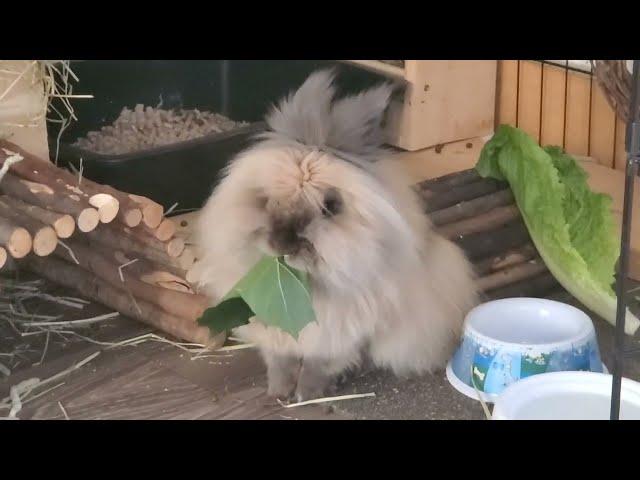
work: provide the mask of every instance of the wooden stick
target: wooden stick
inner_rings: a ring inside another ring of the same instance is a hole
[[[514,203],[514,198],[510,189],[505,189],[497,192],[459,203],[450,207],[435,211],[429,215],[433,224],[438,226],[456,222],[465,219],[488,212],[495,208],[510,205]]]
[[[167,242],[163,242],[142,229],[130,229],[125,226],[122,230],[125,234],[148,246],[148,247],[167,254],[169,257],[176,258],[184,251],[185,243],[183,239],[179,237],[175,237]]]
[[[534,258],[538,254],[535,247],[532,243],[528,243],[520,247],[503,252],[496,255],[479,261],[474,264],[474,269],[477,275],[482,276],[501,270],[505,268],[525,262]]]
[[[186,273],[185,271],[170,265],[156,263],[150,260],[119,250],[108,249],[103,246],[91,243],[91,248],[114,262],[120,266],[126,265],[125,270],[146,283],[164,288],[187,293],[195,293],[191,286],[186,280]]]
[[[31,217],[53,227],[58,237],[63,239],[68,238],[75,232],[75,221],[71,215],[61,214],[32,205],[26,203],[18,199],[3,194],[0,199],[10,206],[14,209],[18,210]]]
[[[103,280],[77,266],[56,258],[43,259],[38,257],[30,257],[23,261],[28,268],[43,277],[53,282],[78,291],[81,295],[115,310],[126,316],[140,321],[186,341],[207,345],[214,341],[208,328],[199,326],[192,317],[188,319],[169,314],[143,299],[132,299]]]
[[[492,179],[483,179],[475,182],[457,187],[453,187],[445,192],[435,192],[424,189],[421,193],[426,203],[426,212],[430,213],[434,211],[450,207],[460,202],[477,198],[501,190],[505,189],[505,184]]]
[[[131,292],[134,298],[141,299],[158,306],[166,312],[177,316],[195,320],[199,318],[209,305],[208,299],[204,296],[170,290],[144,282],[124,268],[110,260],[81,242],[73,240],[66,242],[73,252],[73,258],[69,251],[60,247],[55,251],[56,256],[74,264],[76,258],[81,267],[107,282],[112,286],[125,292]]]
[[[519,208],[515,205],[495,208],[483,214],[440,227],[437,232],[449,239],[480,232],[487,232],[503,226],[520,217]]]
[[[72,215],[75,219],[79,230],[86,233],[95,229],[99,223],[99,213],[95,208],[86,206],[80,201],[80,197],[76,197],[64,195],[55,195],[54,190],[45,185],[31,182],[21,179],[8,172],[0,183],[0,188],[5,194],[21,200],[26,203],[59,213]]]
[[[486,298],[491,300],[495,299],[517,297],[544,297],[546,293],[559,287],[559,283],[555,279],[551,273],[547,271],[533,278],[528,278],[517,283],[493,290],[485,293]]]
[[[109,223],[115,219],[119,211],[119,203],[117,199],[111,195],[103,193],[99,193],[89,197],[89,204],[98,209],[100,219],[102,223]]]
[[[185,280],[187,272],[173,266],[154,262],[144,257],[117,249],[93,242],[89,242],[90,249],[96,252],[125,271],[146,283],[164,288],[187,293],[194,293],[189,283]]]
[[[94,195],[108,195],[117,201],[119,205],[119,207],[116,218],[123,224],[131,228],[138,226],[142,220],[142,212],[138,205],[129,198],[127,194],[119,191],[110,186],[96,183],[84,177],[82,181],[85,189],[88,185],[94,193]]]
[[[452,240],[464,250],[467,255],[472,261],[496,255],[509,249],[521,246],[531,241],[527,229],[522,220],[517,220],[502,228],[489,232],[481,232],[468,235]]]
[[[19,210],[14,209],[8,204],[0,199],[0,214],[5,218],[10,219],[16,224],[26,229],[29,233],[32,239],[32,251],[39,256],[48,256],[55,250],[57,243],[57,236],[53,227],[45,224],[33,218],[28,216]]]
[[[547,267],[540,258],[520,263],[480,278],[477,281],[478,288],[482,291],[486,291],[495,289],[509,285],[525,279],[530,278],[547,271]]]
[[[37,159],[26,152],[22,152],[24,159],[11,167],[12,172],[24,180],[48,186],[59,195],[73,195],[78,197],[84,202],[98,210],[100,221],[107,223],[111,222],[117,215],[119,208],[119,203],[113,196],[97,192],[87,184],[80,186],[76,178],[71,173],[53,166],[50,162]],[[3,163],[9,150],[3,149],[0,154],[0,162]]]
[[[7,262],[8,255],[6,250],[4,247],[0,247],[0,271],[4,267]]]
[[[186,271],[179,268],[173,265],[161,264],[134,254],[120,250],[116,250],[95,244],[91,244],[92,248],[97,250],[103,255],[120,265],[129,264],[126,268],[132,274],[142,278],[150,278],[154,277],[160,279],[161,282],[175,282],[179,283],[183,286],[189,286],[186,280]],[[183,288],[176,288],[182,292]]]
[[[0,217],[0,244],[3,245],[11,256],[18,259],[23,258],[32,250],[32,240],[31,236],[27,230],[17,225],[7,218]]]
[[[129,198],[137,203],[142,208],[143,221],[148,227],[154,229],[158,227],[164,218],[164,208],[159,204],[145,197],[132,194],[128,194]]]
[[[137,204],[130,199],[127,194],[119,191],[110,186],[98,184],[87,179],[83,179],[83,181],[92,186],[94,190],[110,196],[118,201],[120,207],[116,218],[123,224],[131,228],[138,226],[142,221],[143,216],[142,211]]]
[[[112,224],[104,224],[94,231],[87,233],[87,237],[91,243],[99,244],[109,248],[121,250],[127,252],[135,257],[144,258],[160,264],[167,265],[180,268],[175,259],[169,256],[167,252],[162,250],[150,247],[147,243],[143,243],[137,238],[132,235],[124,234],[122,229],[113,228]]]
[[[129,208],[121,211],[121,222],[129,227],[136,227],[141,223],[143,215],[141,210],[138,208]]]
[[[69,171],[57,167],[47,160],[39,159],[25,151],[16,145],[6,141],[0,141],[0,163],[3,163],[8,155],[4,148],[12,152],[18,153],[23,156],[23,160],[13,165],[11,169],[14,174],[24,179],[49,186],[55,190],[60,190],[79,195],[100,205],[100,220],[106,223],[112,221],[116,214],[122,223],[130,227],[138,226],[142,218],[142,213],[135,203],[129,199],[127,195],[108,186],[100,185],[84,177],[81,181]],[[100,197],[101,194],[111,196],[109,200],[105,203],[105,197]]]
[[[450,189],[450,188],[472,183],[481,179],[481,178],[476,169],[469,169],[467,170],[459,171],[436,178],[424,181],[418,184],[418,188],[435,191],[445,191]]]

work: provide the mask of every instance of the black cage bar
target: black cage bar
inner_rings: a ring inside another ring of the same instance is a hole
[[[640,162],[640,61],[635,60],[633,64],[631,105],[626,134],[626,142],[627,158],[622,226],[620,257],[616,286],[617,304],[614,357],[610,419],[618,420],[620,416],[621,384],[624,368],[624,359],[639,352],[635,350],[625,348],[625,318],[627,306],[626,295],[626,284],[628,280],[630,245],[631,221],[633,213],[634,180],[637,175]]]

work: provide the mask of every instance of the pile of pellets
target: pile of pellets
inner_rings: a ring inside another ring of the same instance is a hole
[[[75,142],[74,146],[97,153],[111,155],[124,154],[177,143],[201,137],[209,134],[226,132],[249,125],[247,122],[236,122],[220,114],[196,109],[180,109],[168,110],[137,104],[133,110],[125,107],[112,125],[102,127],[100,131],[90,131],[85,138],[80,138]]]

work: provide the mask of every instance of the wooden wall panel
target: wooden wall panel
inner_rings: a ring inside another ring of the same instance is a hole
[[[540,140],[541,111],[542,91],[542,64],[538,62],[528,61],[521,61],[520,66],[518,96],[518,108],[517,121],[518,127],[526,132],[538,141]]]
[[[544,64],[543,69],[542,114],[540,143],[543,145],[556,145],[560,146],[564,145],[565,100],[566,88],[567,72],[564,68],[553,65]]]
[[[614,111],[609,104],[603,92],[594,79],[592,79],[593,85],[592,84],[590,135],[590,140],[589,155],[595,157],[600,164],[613,168],[614,166],[614,154],[616,127],[616,116]]]
[[[507,124],[515,126],[517,122],[518,82],[518,60],[502,60],[498,62],[497,81],[496,108],[496,126],[502,124]]]
[[[561,145],[567,152],[576,156],[592,157],[599,164],[610,168],[625,169],[626,155],[624,146],[625,126],[617,117],[600,88],[589,73],[568,69],[563,66],[528,60],[500,60],[498,66],[496,101],[496,125],[504,123],[519,127],[531,135],[543,145]]]
[[[579,72],[569,71],[567,82],[566,117],[565,130],[565,148],[568,153],[578,155],[589,155],[590,112],[591,96],[591,80],[590,75]]]
[[[624,122],[618,118],[616,118],[615,133],[614,156],[614,165],[617,170],[625,170],[626,168],[627,155],[625,141],[626,130],[626,126]]]

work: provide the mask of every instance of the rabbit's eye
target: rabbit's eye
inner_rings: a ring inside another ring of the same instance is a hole
[[[331,217],[337,214],[341,211],[342,207],[342,200],[339,193],[334,190],[329,190],[325,195],[322,211],[325,217]]]

